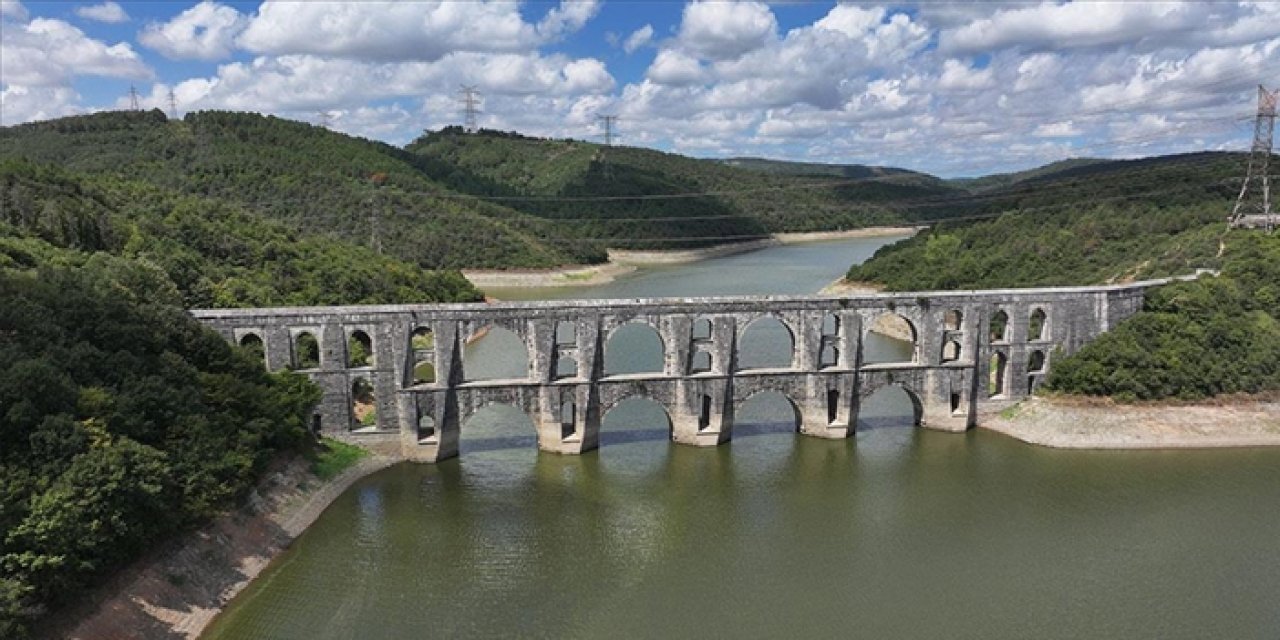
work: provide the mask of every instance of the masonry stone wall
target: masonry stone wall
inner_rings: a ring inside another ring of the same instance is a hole
[[[576,454],[598,446],[600,422],[607,411],[629,397],[646,396],[666,409],[675,442],[711,446],[731,439],[735,410],[754,395],[772,390],[788,398],[796,412],[798,432],[818,437],[845,438],[853,433],[861,403],[883,386],[901,386],[914,402],[919,425],[958,432],[975,425],[977,414],[1023,398],[1044,380],[1055,359],[1073,352],[1141,308],[1146,290],[1164,280],[1117,286],[870,294],[856,297],[757,297],[562,301],[522,303],[401,305],[303,308],[196,310],[191,314],[235,343],[260,338],[268,369],[297,368],[299,336],[307,332],[319,343],[319,366],[302,370],[325,391],[312,425],[319,431],[398,443],[405,458],[429,462],[457,455],[461,423],[491,402],[514,405],[532,417],[541,449]],[[468,381],[462,356],[464,344],[496,326],[513,332],[526,347],[528,366],[523,376],[507,380]],[[609,375],[604,368],[608,340],[615,330],[635,322],[654,328],[663,343],[663,370],[644,374]],[[790,367],[746,370],[738,364],[742,335],[752,322],[768,316],[781,322],[794,338]],[[863,348],[866,334],[886,312],[906,319],[915,338],[911,357],[901,362],[865,364]],[[361,378],[373,386],[377,423],[367,427],[358,424],[352,411],[352,386]],[[372,360],[367,366],[348,367],[348,343],[357,330],[372,340]],[[414,369],[422,361],[434,366],[435,380],[415,384]],[[414,331],[429,331],[434,341],[429,347],[413,347]],[[563,359],[576,365],[570,374],[557,375],[557,363]],[[1004,318],[1004,331],[992,331],[992,321]]]

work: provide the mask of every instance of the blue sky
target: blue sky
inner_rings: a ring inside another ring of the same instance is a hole
[[[966,4],[941,1],[893,4],[587,1],[505,3],[377,2],[0,2],[0,122],[6,125],[128,105],[128,88],[136,85],[144,106],[167,109],[171,90],[182,113],[203,109],[249,110],[313,122],[326,118],[334,129],[398,144],[461,119],[456,95],[459,84],[479,85],[484,97],[482,126],[547,136],[599,139],[598,114],[618,114],[623,143],[707,157],[750,155],[810,161],[902,166],[952,177],[1021,169],[1072,156],[1130,157],[1204,149],[1244,149],[1248,146],[1256,84],[1280,85],[1280,3],[1072,2]]]

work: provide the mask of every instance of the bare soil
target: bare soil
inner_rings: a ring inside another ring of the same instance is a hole
[[[1009,435],[1029,443],[1061,448],[1104,449],[1193,448],[1264,446],[1280,445],[1280,399],[1273,395],[1260,396],[1236,396],[1201,402],[1120,404],[1105,399],[1032,398],[995,415],[983,416],[979,426]]]
[[[267,473],[243,505],[199,529],[159,547],[124,570],[83,601],[53,615],[37,633],[37,637],[75,640],[196,639],[222,608],[258,574],[355,481],[396,461],[390,458],[371,455],[326,483],[311,474],[308,461],[300,457],[280,461]]]

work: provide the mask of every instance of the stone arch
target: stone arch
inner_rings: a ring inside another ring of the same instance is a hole
[[[1008,389],[1008,357],[1003,351],[997,351],[992,354],[989,364],[988,383],[988,395],[991,397],[997,397],[1005,395]]]
[[[436,382],[435,359],[435,345],[434,334],[429,327],[419,326],[410,333],[409,344],[409,385],[430,384]]]
[[[468,451],[513,448],[537,448],[537,430],[532,416],[515,404],[501,400],[493,400],[479,403],[464,410],[459,419],[459,434],[458,438],[460,451]]]
[[[347,344],[347,357],[346,368],[372,367],[376,364],[372,337],[362,329],[354,329],[348,333]]]
[[[796,346],[795,333],[789,325],[773,314],[766,314],[753,319],[742,328],[737,341],[737,368],[741,371],[757,369],[789,369],[794,366]]]
[[[746,429],[759,429],[763,431],[769,431],[768,426],[775,424],[788,424],[788,431],[800,432],[802,424],[802,414],[798,404],[788,393],[775,389],[760,389],[749,394],[738,403],[734,410],[735,422],[734,428],[736,432]],[[764,408],[758,406],[770,400],[780,398],[789,411]],[[768,422],[753,421],[753,411],[761,413]]]
[[[464,380],[473,381],[504,379],[527,379],[529,375],[529,355],[527,346],[524,340],[512,330],[495,324],[486,326],[474,332],[468,339],[463,350],[463,364]]]
[[[918,343],[918,332],[914,324],[904,315],[891,311],[887,311],[877,316],[872,322],[868,323],[864,338],[864,349],[863,364],[871,364],[909,363],[917,361]]]
[[[1048,322],[1047,315],[1043,308],[1037,307],[1031,313],[1029,317],[1027,341],[1038,341],[1043,339],[1047,336],[1048,328]]]
[[[960,343],[956,340],[948,340],[943,343],[940,359],[942,363],[954,362],[959,360],[962,353],[962,348]]]
[[[1007,342],[1009,339],[1010,326],[1008,313],[1003,310],[998,310],[991,318],[988,328],[990,341],[994,343]]]
[[[943,325],[946,330],[956,331],[961,330],[963,318],[963,314],[961,310],[957,309],[953,309],[948,311],[944,314]]]
[[[238,344],[258,360],[265,363],[265,345],[260,335],[254,332],[246,332],[240,338]]]
[[[373,381],[363,375],[353,377],[350,390],[350,411],[354,430],[377,430],[379,423],[376,389]]]
[[[320,367],[321,361],[320,357],[321,351],[319,342],[312,331],[305,330],[296,333],[292,341],[291,360],[291,369],[299,370],[316,369]]]
[[[643,373],[662,373],[665,369],[665,345],[659,332],[650,324],[640,321],[631,321],[618,326],[610,331],[605,343],[604,358],[604,372],[606,376],[611,375]]]
[[[924,416],[923,404],[918,394],[908,386],[898,383],[889,383],[875,387],[860,394],[860,398],[856,423],[859,429],[871,429],[896,426],[906,426],[903,422],[909,422],[909,426],[921,426]]]
[[[639,435],[644,432],[660,431],[666,440],[671,440],[673,431],[673,423],[670,409],[661,402],[648,395],[636,393],[622,397],[609,405],[601,408],[599,439],[601,445],[645,439]]]

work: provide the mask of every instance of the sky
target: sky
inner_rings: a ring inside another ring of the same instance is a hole
[[[171,91],[179,114],[206,109],[254,111],[318,124],[402,146],[425,131],[462,123],[459,86],[474,85],[482,92],[480,126],[539,136],[602,140],[601,115],[616,115],[620,143],[703,157],[755,156],[814,162],[900,166],[951,178],[1023,169],[1070,157],[1133,157],[1208,149],[1248,150],[1258,85],[1280,86],[1280,2],[1122,2],[962,3],[704,2],[604,0],[549,2],[216,2],[49,2],[0,0],[0,125],[130,106],[129,89],[135,86],[142,107],[168,110]]]

